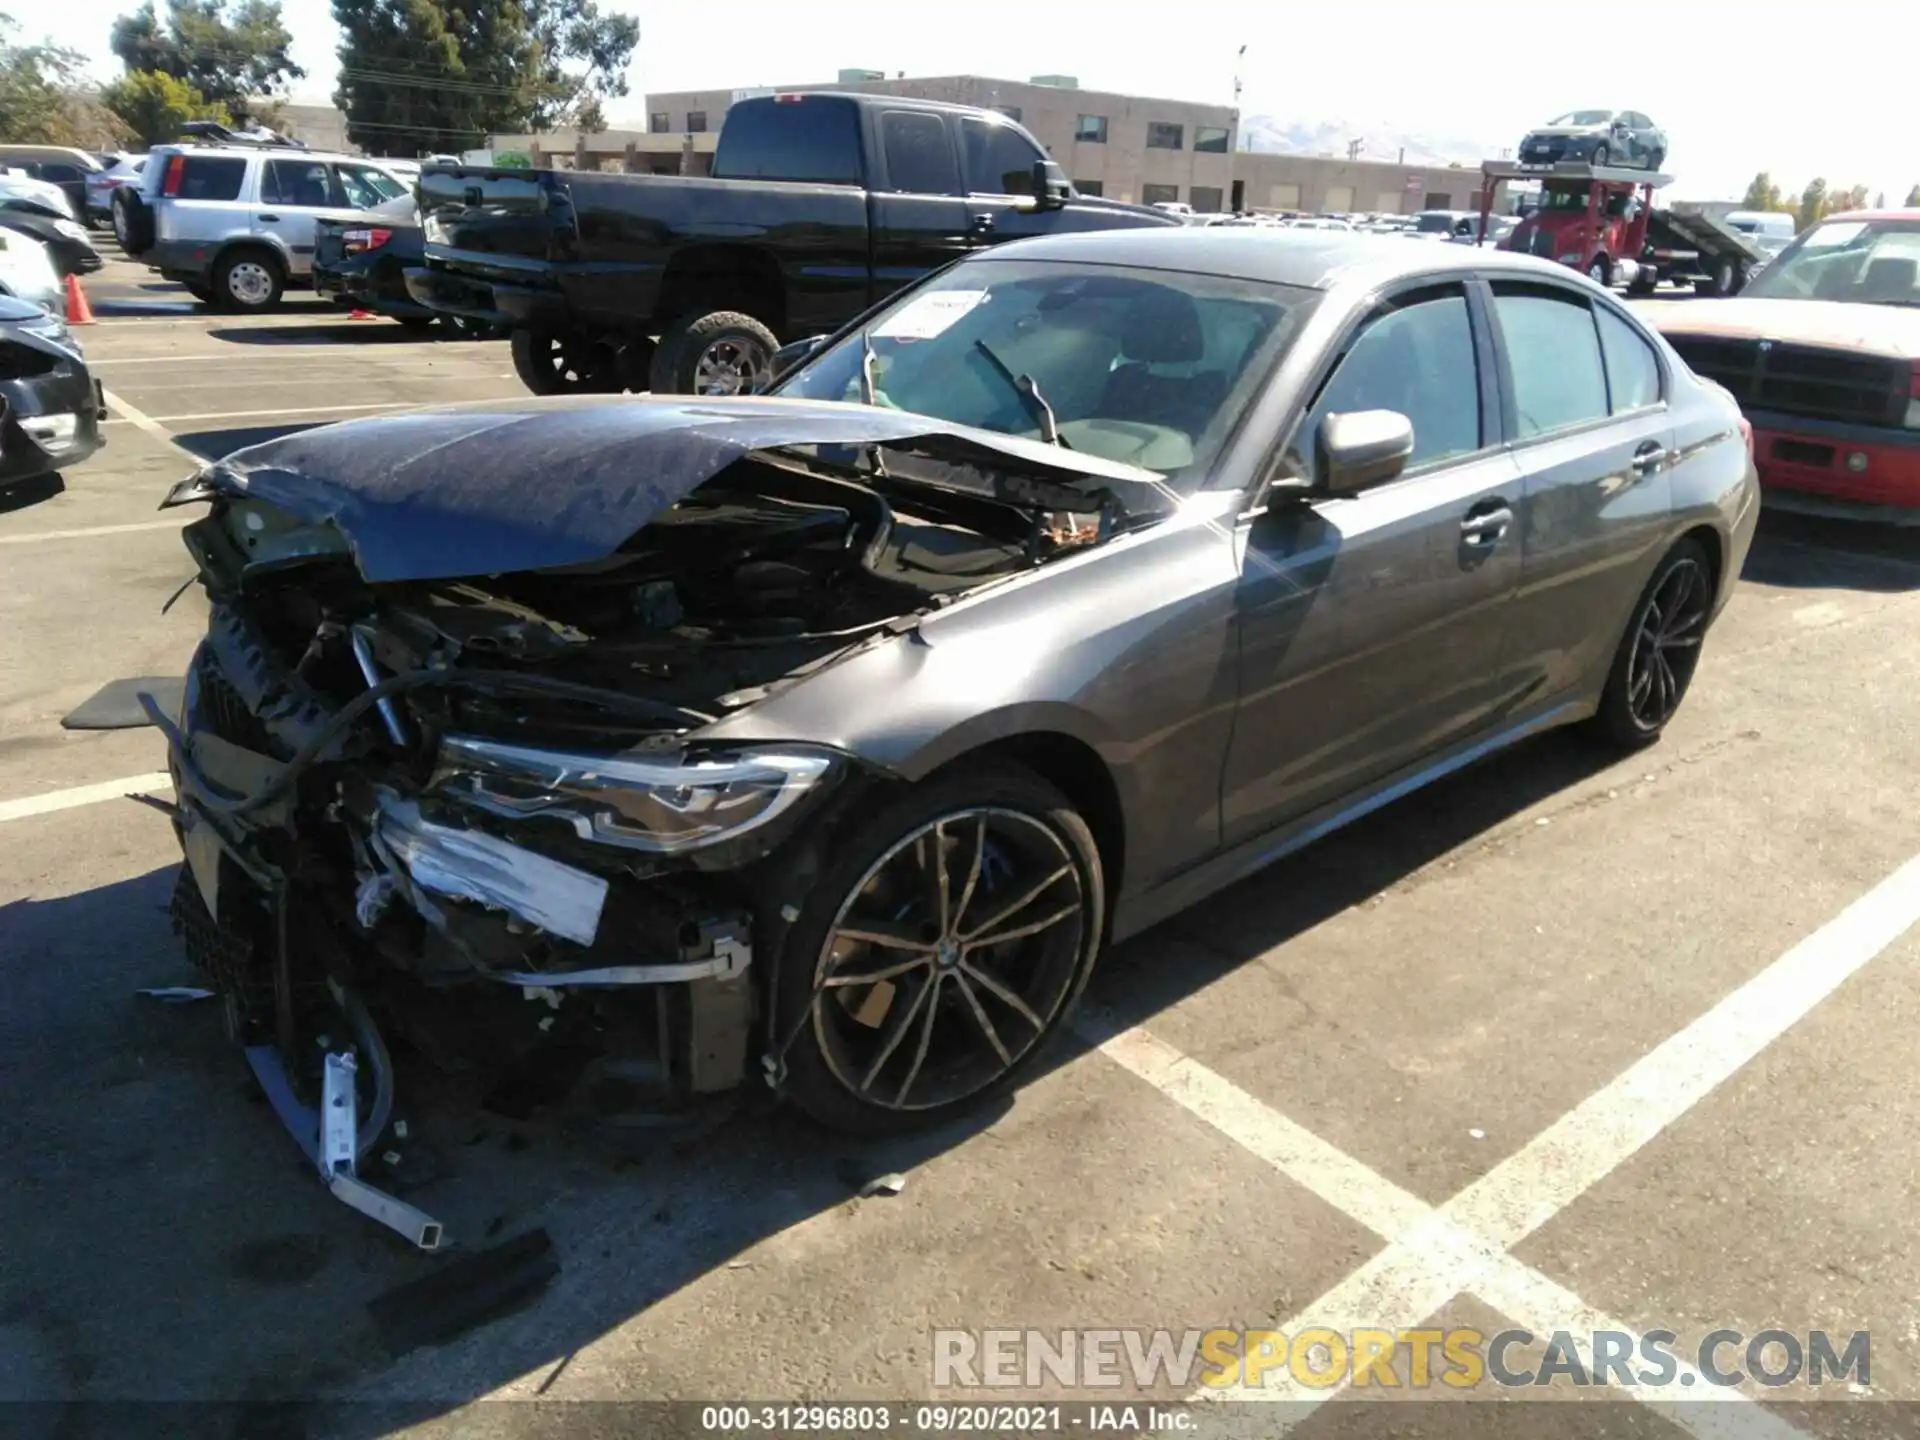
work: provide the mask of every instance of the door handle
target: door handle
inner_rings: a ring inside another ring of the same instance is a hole
[[[995,226],[995,216],[989,212],[975,214],[972,218],[971,227],[972,231],[977,232],[991,231]]]
[[[264,213],[257,216],[258,220],[263,223],[278,223],[280,216],[270,213]]]
[[[1513,511],[1505,503],[1498,503],[1487,508],[1470,511],[1460,524],[1463,543],[1476,546],[1487,546],[1498,542],[1509,530],[1513,517]]]
[[[1636,451],[1631,462],[1631,468],[1636,476],[1645,477],[1656,473],[1665,466],[1671,457],[1661,441],[1656,440],[1643,443]]]

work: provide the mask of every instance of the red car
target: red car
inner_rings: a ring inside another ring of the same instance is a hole
[[[1920,508],[1920,210],[1853,212],[1829,218],[1795,239],[1733,299],[1641,303],[1634,308],[1662,333],[1695,371],[1722,384],[1736,396],[1753,428],[1756,458],[1763,486],[1864,505]]]

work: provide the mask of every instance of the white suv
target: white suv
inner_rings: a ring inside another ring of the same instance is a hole
[[[417,210],[413,186],[379,164],[357,158],[296,149],[212,146],[160,146],[150,151],[137,188],[125,185],[112,193],[114,235],[131,258],[144,259],[165,278],[182,283],[196,298],[226,310],[261,311],[274,307],[288,285],[310,285],[317,220],[413,222]]]

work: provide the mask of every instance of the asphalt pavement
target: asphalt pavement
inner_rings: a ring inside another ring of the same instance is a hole
[[[562,1270],[537,1301],[447,1343],[392,1356],[367,1302],[438,1267],[329,1199],[257,1095],[211,1004],[166,1005],[139,990],[196,983],[164,914],[179,858],[165,817],[119,796],[160,785],[164,749],[154,731],[63,732],[59,718],[113,678],[179,674],[206,616],[189,564],[161,494],[204,458],[289,429],[437,402],[519,395],[503,343],[443,341],[294,297],[273,317],[216,316],[118,258],[88,286],[99,321],[80,335],[110,397],[109,446],[55,482],[0,495],[0,1152],[0,1400],[392,1401],[399,1409],[328,1411],[337,1433],[534,1434],[537,1410],[483,1400],[1148,1399],[1170,1404],[1196,1388],[1161,1378],[1101,1394],[1037,1383],[935,1389],[936,1331],[1278,1329],[1570,1333],[1591,1367],[1594,1334],[1672,1332],[1685,1374],[1655,1390],[1553,1383],[1504,1391],[1590,1402],[1530,1407],[1512,1424],[1495,1385],[1398,1387],[1317,1384],[1330,1349],[1268,1373],[1260,1434],[1555,1434],[1902,1435],[1920,1425],[1920,1257],[1910,1199],[1920,1160],[1920,938],[1919,533],[1770,514],[1680,715],[1658,747],[1623,761],[1551,735],[1400,802],[1111,953],[1053,1066],[999,1109],[932,1135],[867,1147],[818,1132],[749,1092],[730,1123],[698,1139],[621,1152],[564,1125],[503,1120],[425,1082],[402,1095],[414,1199],[474,1249],[543,1226]],[[1869,1333],[1871,1366],[1825,1384],[1707,1386],[1692,1363],[1711,1331],[1740,1332],[1722,1363],[1743,1368],[1746,1336]],[[1537,1342],[1510,1349],[1508,1367],[1539,1367]],[[858,1193],[886,1172],[905,1177],[899,1194]],[[1430,1401],[1382,1419],[1377,1399]]]

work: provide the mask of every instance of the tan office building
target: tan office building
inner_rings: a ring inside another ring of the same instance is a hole
[[[1080,89],[1072,76],[1040,76],[1026,83],[971,76],[888,79],[874,71],[843,71],[836,81],[762,88],[661,93],[648,97],[648,139],[658,146],[668,136],[704,137],[718,131],[732,102],[749,96],[804,90],[837,90],[896,95],[997,109],[1023,124],[1045,147],[1083,192],[1135,203],[1182,202],[1203,213],[1234,209],[1320,213],[1374,212],[1409,213],[1428,208],[1476,208],[1478,201],[1479,169],[1235,151],[1239,114],[1233,107]],[[599,136],[587,144],[599,150]]]

